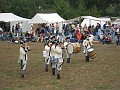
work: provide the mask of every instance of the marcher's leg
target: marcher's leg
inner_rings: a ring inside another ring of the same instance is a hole
[[[48,58],[45,58],[45,72],[48,72],[48,66],[50,62],[50,58],[46,57]]]
[[[57,78],[58,80],[61,79],[60,74],[60,70],[57,70]]]
[[[54,61],[52,64],[52,75],[55,75],[56,63]]]
[[[85,50],[85,59],[88,63],[89,61],[89,57],[88,52],[86,47]]]
[[[21,70],[21,74],[22,78],[24,78],[25,70]]]
[[[67,53],[67,63],[70,63],[70,55],[71,54]]]
[[[48,64],[45,64],[45,72],[48,72]]]
[[[62,70],[63,59],[58,59],[61,61],[58,61],[57,66],[57,78],[58,80],[61,79],[60,74],[61,68]]]
[[[52,75],[55,75],[55,68],[52,68]]]
[[[86,56],[86,61],[89,62],[89,56]]]

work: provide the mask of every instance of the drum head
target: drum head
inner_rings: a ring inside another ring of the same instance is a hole
[[[87,52],[90,52],[95,51],[93,50],[95,49],[91,48],[87,50],[89,51]]]
[[[68,44],[67,49],[68,53],[71,54],[73,53],[74,49],[73,45],[72,44]]]

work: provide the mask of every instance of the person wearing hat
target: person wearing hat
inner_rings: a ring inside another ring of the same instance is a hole
[[[44,45],[48,44],[49,40],[48,36],[47,38],[46,36],[44,40]]]
[[[60,42],[56,44],[55,53],[55,57],[57,68],[57,78],[58,80],[61,79],[60,74],[61,68],[62,70],[63,58],[63,52],[64,46],[62,42]]]
[[[55,39],[56,41],[56,36],[54,35],[52,35],[50,39],[51,39],[51,40],[53,43]]]
[[[66,51],[67,59],[67,63],[70,63],[70,55],[67,50],[68,49],[66,49],[68,44],[70,43],[70,37],[66,37],[66,42],[64,42],[64,46]]]
[[[85,40],[83,41],[84,51],[83,51],[85,55],[85,59],[88,63],[89,62],[89,58],[88,51],[89,48],[93,47],[93,45],[91,41],[89,39],[89,35],[87,35]]]
[[[51,49],[51,45],[50,41],[46,41],[45,46],[44,45],[46,53],[45,60],[45,72],[48,72],[48,66],[50,62],[50,55]],[[46,40],[48,40],[47,38]]]
[[[30,47],[26,44],[28,43],[22,42],[20,46],[20,54],[18,62],[20,64],[21,74],[23,79],[24,77],[24,76],[26,68],[28,58],[27,57],[27,52],[30,51]]]
[[[51,49],[50,53],[51,61],[52,66],[51,64],[52,68],[52,75],[55,75],[56,62],[55,61],[55,51],[56,45],[56,41],[54,41],[56,40],[52,41]]]

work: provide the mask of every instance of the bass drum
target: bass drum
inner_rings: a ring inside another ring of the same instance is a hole
[[[70,43],[69,43],[66,48],[68,53],[71,54],[74,52],[74,48],[72,44]]]
[[[72,43],[72,44],[74,48],[73,52],[75,53],[79,53],[81,50],[80,44],[78,43]]]
[[[94,59],[96,56],[96,54],[93,48],[89,48],[91,49],[88,49],[88,54],[91,59]]]

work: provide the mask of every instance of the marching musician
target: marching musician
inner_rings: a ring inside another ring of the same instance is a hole
[[[67,48],[66,50],[67,46],[70,42],[70,37],[66,37],[66,42],[64,42],[64,46],[66,51],[67,57],[67,63],[70,63],[70,55],[67,50]]]
[[[55,41],[56,40],[56,36],[54,35],[52,36],[51,37],[51,42]]]
[[[89,35],[87,35],[85,40],[83,41],[84,51],[83,51],[85,55],[85,59],[88,63],[89,62],[89,58],[88,51],[89,48],[93,47],[93,45],[91,41],[89,39]]]
[[[56,46],[55,59],[57,63],[57,79],[61,79],[60,75],[61,67],[62,69],[63,59],[63,52],[64,46],[62,42],[59,42],[59,45],[57,42]]]
[[[27,52],[30,51],[30,48],[26,43],[22,42],[20,46],[20,54],[18,62],[20,65],[22,78],[24,78],[24,76],[26,68],[28,58],[27,57]]]
[[[55,63],[55,54],[56,42],[54,41],[52,41],[51,49],[50,54],[52,66],[52,75],[55,75],[56,61]]]
[[[51,45],[49,39],[50,38],[45,38],[45,47],[44,45],[46,53],[45,62],[45,72],[48,72],[48,66],[50,62],[50,57]]]

